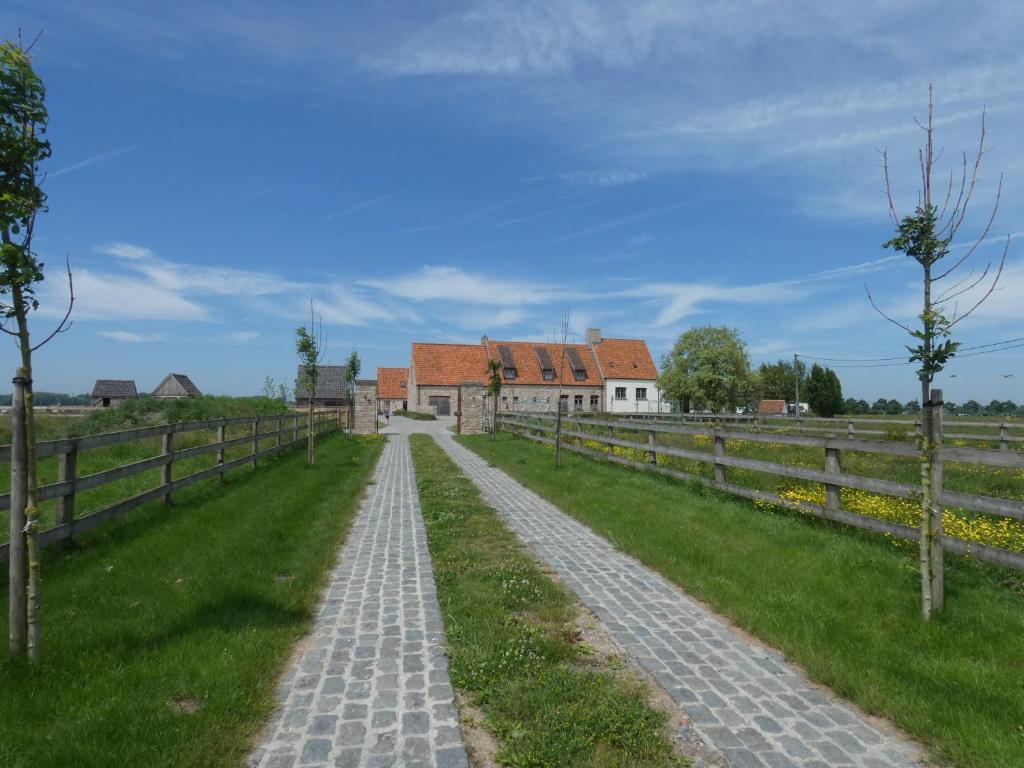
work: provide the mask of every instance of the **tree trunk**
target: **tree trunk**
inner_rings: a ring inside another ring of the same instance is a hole
[[[493,395],[493,408],[492,431],[492,439],[496,439],[496,436],[498,428],[498,419],[499,407],[498,403],[499,395],[496,391]]]
[[[11,416],[12,435],[11,458],[11,491],[9,525],[9,650],[12,655],[23,656],[27,645],[26,604],[26,562],[24,530],[27,492],[27,457],[25,449],[24,372],[20,367],[14,377]]]
[[[313,431],[314,423],[314,406],[312,396],[309,401],[308,418],[307,460],[308,464],[312,466],[315,462],[314,443],[314,435]]]

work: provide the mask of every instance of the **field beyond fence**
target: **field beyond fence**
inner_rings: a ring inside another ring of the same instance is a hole
[[[179,422],[35,443],[39,461],[40,545],[71,540],[73,536],[149,502],[161,499],[169,503],[174,492],[200,481],[216,477],[223,479],[228,471],[241,466],[256,467],[259,460],[270,457],[306,441],[308,426],[308,414],[294,412],[281,414],[246,416]],[[0,510],[0,541],[7,542],[11,495],[9,491],[10,472],[0,473]],[[343,412],[322,409],[314,414],[313,434],[329,432],[338,426]],[[11,464],[11,445],[0,446],[0,465]],[[9,544],[0,542],[0,561],[7,560]]]
[[[920,512],[918,453],[916,446],[906,441],[803,435],[771,431],[745,431],[708,425],[566,416],[562,418],[561,447],[587,456],[695,482],[753,500],[756,504],[780,506],[903,540],[917,541]],[[941,449],[943,484],[939,503],[945,507],[940,545],[947,551],[1024,571],[1024,450],[1010,450],[1006,440],[1002,450],[970,447],[961,435]],[[512,433],[550,445],[555,444],[556,418],[550,414],[501,415],[500,424]],[[986,435],[974,439],[999,441],[998,436]]]

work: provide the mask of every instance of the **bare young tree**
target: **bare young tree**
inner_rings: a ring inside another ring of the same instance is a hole
[[[922,306],[917,327],[895,319],[878,307],[869,289],[865,286],[869,302],[880,315],[909,334],[917,343],[907,347],[910,361],[919,363],[917,374],[921,388],[921,403],[924,409],[920,443],[921,519],[919,559],[922,579],[922,613],[926,620],[942,608],[942,551],[936,540],[942,535],[942,510],[931,489],[939,448],[933,428],[943,403],[930,401],[930,388],[934,378],[955,355],[960,343],[952,339],[952,330],[970,316],[992,295],[1002,275],[1009,247],[1009,236],[997,262],[988,261],[982,269],[969,269],[971,259],[990,233],[1001,200],[1002,178],[1000,174],[993,205],[980,234],[967,245],[960,256],[951,256],[952,247],[967,216],[976,188],[982,159],[985,154],[986,121],[982,111],[978,146],[971,158],[964,152],[958,172],[951,170],[940,208],[933,194],[933,177],[938,156],[935,152],[932,89],[929,85],[927,122],[915,121],[924,133],[924,146],[919,150],[920,184],[918,203],[913,213],[901,217],[898,213],[891,181],[888,151],[882,151],[882,164],[890,216],[897,234],[883,245],[916,260],[922,270]]]
[[[491,434],[492,434],[492,439],[496,439],[498,424],[498,415],[499,411],[498,402],[502,383],[501,378],[501,362],[490,357],[487,362],[488,374],[487,386],[486,390],[492,398],[492,404],[493,414]]]
[[[305,389],[308,395],[308,424],[307,463],[312,466],[315,461],[314,420],[314,405],[320,364],[323,357],[323,342],[322,319],[316,314],[313,300],[310,298],[310,322],[308,328],[301,326],[296,329],[296,349],[300,362],[300,376],[297,385]]]
[[[65,261],[70,296],[66,312],[55,328],[37,344],[31,341],[28,314],[40,307],[35,286],[44,279],[44,265],[32,249],[37,213],[45,210],[46,200],[38,165],[51,154],[50,144],[45,138],[48,120],[43,82],[33,70],[30,53],[34,43],[26,46],[20,41],[0,44],[0,242],[0,331],[14,338],[22,360],[14,382],[24,393],[24,417],[15,419],[21,433],[12,436],[12,445],[23,446],[22,455],[12,455],[12,479],[24,484],[24,493],[12,483],[10,554],[10,650],[17,655],[26,652],[30,661],[37,664],[40,657],[39,637],[40,567],[37,542],[38,522],[38,490],[33,393],[33,353],[71,326],[70,318],[74,302],[74,287],[69,262]]]

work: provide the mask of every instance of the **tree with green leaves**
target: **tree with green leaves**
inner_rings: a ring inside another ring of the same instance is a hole
[[[296,384],[296,389],[303,388],[308,396],[308,417],[307,462],[312,466],[315,462],[314,427],[314,407],[319,368],[323,354],[323,345],[322,322],[315,312],[314,302],[310,299],[310,320],[309,327],[301,326],[296,329],[296,351],[300,362],[299,379]]]
[[[32,67],[31,46],[24,46],[20,41],[0,43],[0,330],[14,339],[22,362],[15,378],[24,391],[24,418],[17,418],[20,434],[11,442],[25,447],[22,457],[12,457],[12,472],[22,462],[23,475],[16,479],[24,485],[24,509],[10,509],[10,650],[16,655],[26,654],[34,664],[40,660],[39,634],[40,566],[37,541],[38,525],[38,471],[36,458],[32,354],[69,327],[74,298],[71,268],[66,263],[70,297],[66,313],[58,325],[40,342],[32,343],[28,315],[40,307],[35,286],[44,280],[44,265],[32,248],[37,214],[46,210],[46,196],[41,186],[40,163],[51,155],[50,142],[45,138],[48,121],[44,84]],[[12,488],[12,501],[22,490]]]
[[[487,360],[488,380],[486,390],[492,399],[493,412],[492,429],[492,439],[496,438],[498,426],[498,402],[502,383],[501,378],[501,364],[499,360],[491,358]]]
[[[761,363],[757,373],[760,397],[764,399],[782,400],[789,401],[795,394],[795,383],[794,364],[792,360],[779,360],[773,364]],[[803,361],[797,360],[797,368],[800,378],[800,391],[804,391],[807,380],[807,370],[806,365]]]
[[[263,396],[268,399],[273,399],[277,389],[274,380],[272,376],[266,376],[262,390]]]
[[[349,406],[350,416],[348,420],[349,434],[353,434],[354,426],[355,392],[356,383],[361,369],[361,360],[356,350],[353,350],[350,354],[346,361],[346,382],[348,393]]]
[[[706,408],[716,412],[734,407],[749,398],[754,382],[745,345],[736,329],[707,325],[693,328],[679,336],[672,349],[662,358],[662,372],[657,383],[665,398],[680,403],[682,412],[689,412],[692,407]]]
[[[866,297],[880,315],[910,335],[915,342],[907,347],[910,362],[918,363],[917,374],[921,389],[921,405],[925,412],[919,444],[921,491],[921,521],[919,562],[922,580],[922,614],[926,620],[943,606],[943,555],[937,539],[942,535],[942,508],[935,500],[932,485],[939,448],[932,430],[940,417],[942,403],[931,401],[931,384],[956,353],[960,343],[952,339],[953,329],[971,315],[987,300],[998,284],[1004,268],[1010,240],[1009,235],[996,266],[991,261],[981,270],[971,270],[964,276],[961,270],[987,239],[999,207],[1002,185],[1000,177],[992,210],[979,236],[959,251],[952,247],[966,218],[976,187],[981,160],[985,154],[985,115],[982,111],[979,144],[970,162],[964,152],[957,182],[951,169],[945,191],[933,196],[933,177],[938,156],[935,150],[932,89],[930,85],[926,124],[916,121],[924,133],[924,145],[919,152],[920,186],[913,214],[899,216],[890,178],[888,151],[881,154],[890,217],[897,233],[882,245],[913,260],[921,269],[922,302],[917,326],[895,319],[880,309],[868,288]]]
[[[817,415],[827,418],[830,418],[843,410],[843,402],[841,384],[835,372],[831,369],[814,364],[811,369],[805,389],[808,404]]]

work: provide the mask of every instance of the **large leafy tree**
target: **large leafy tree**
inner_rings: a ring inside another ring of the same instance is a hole
[[[841,385],[837,375],[834,370],[813,364],[805,389],[808,403],[813,411],[820,416],[829,418],[841,412],[844,406]]]
[[[19,384],[24,387],[24,418],[17,418],[15,443],[25,446],[23,456],[13,457],[13,464],[24,462],[24,510],[12,508],[10,546],[10,648],[15,655],[26,652],[31,661],[39,662],[39,561],[36,537],[38,528],[38,474],[36,461],[32,354],[68,326],[74,296],[71,272],[67,270],[70,294],[67,311],[58,326],[38,343],[31,340],[28,315],[40,306],[34,287],[44,279],[44,265],[32,248],[37,214],[45,210],[46,198],[40,179],[40,163],[51,155],[51,146],[45,137],[48,120],[43,82],[35,72],[30,58],[31,45],[25,47],[19,42],[0,43],[0,329],[14,339],[20,354]],[[24,578],[27,563],[27,583]]]
[[[789,400],[794,397],[796,383],[794,369],[794,364],[792,360],[779,360],[774,363],[762,363],[757,372],[760,396],[764,399],[781,400]],[[797,360],[797,368],[799,372],[800,380],[800,390],[804,391],[807,380],[807,371],[805,362]]]
[[[749,400],[754,381],[745,345],[736,329],[707,325],[694,328],[680,335],[671,351],[663,357],[659,387],[667,398],[679,402],[685,412],[696,406],[719,412]]]

